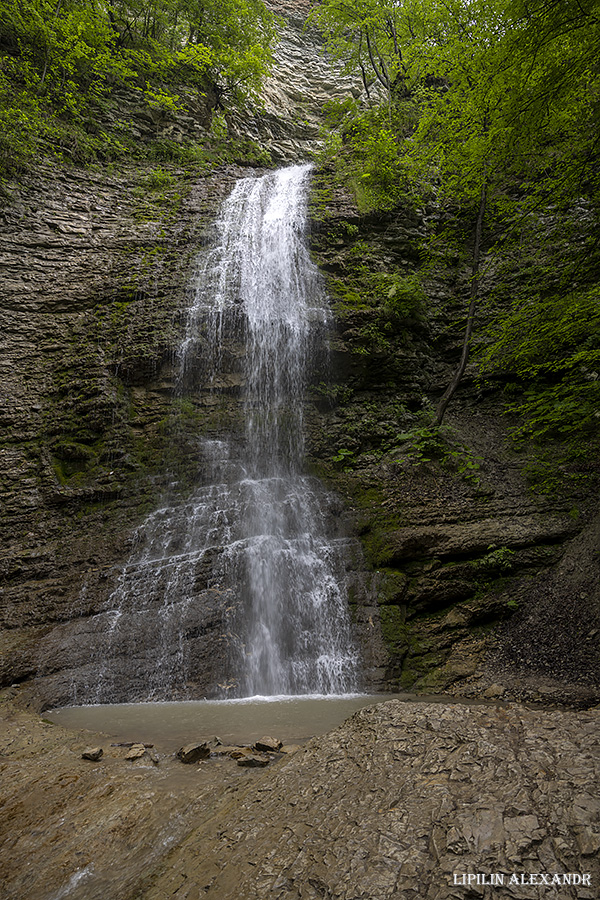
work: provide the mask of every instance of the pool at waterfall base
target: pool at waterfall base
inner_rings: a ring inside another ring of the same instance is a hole
[[[286,743],[301,743],[313,737],[330,731],[361,708],[394,699],[410,702],[470,702],[478,705],[486,701],[472,701],[440,695],[428,696],[405,693],[379,694],[312,695],[263,697],[259,696],[241,699],[135,703],[67,707],[46,712],[45,718],[71,729],[83,729],[103,733],[117,741],[138,741],[152,743],[165,752],[173,752],[187,742],[218,739],[226,744],[250,744],[268,734]]]

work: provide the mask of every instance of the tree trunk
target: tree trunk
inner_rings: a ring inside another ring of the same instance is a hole
[[[441,426],[448,405],[456,390],[462,378],[468,361],[470,342],[473,327],[476,304],[478,297],[479,267],[482,231],[487,199],[487,180],[482,183],[477,220],[475,229],[471,281],[470,286],[470,300],[464,337],[461,358],[457,369],[450,384],[440,400],[436,411],[435,426]]]
[[[40,81],[36,89],[36,93],[41,96],[43,90],[50,60],[50,51],[47,45],[43,71]],[[51,22],[55,20],[59,13],[62,5],[63,0],[58,0],[58,3],[53,13]]]

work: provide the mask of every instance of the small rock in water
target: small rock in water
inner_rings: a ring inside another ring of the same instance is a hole
[[[154,765],[158,765],[159,761],[159,757],[155,750],[144,745],[140,744],[133,745],[124,758],[128,760],[144,762],[150,760]]]
[[[202,759],[206,759],[210,757],[211,752],[209,744],[206,742],[186,745],[179,750],[176,755],[183,763],[188,764],[194,763]]]
[[[237,763],[238,766],[247,767],[266,767],[269,763],[269,758],[264,756],[249,755],[245,755],[238,758]]]
[[[505,689],[503,685],[496,683],[494,683],[483,692],[483,697],[490,699],[498,698],[504,695]]]
[[[137,759],[141,757],[146,753],[146,749],[143,744],[133,744],[131,748],[125,756],[125,759],[131,759],[129,760]]]
[[[254,744],[254,749],[266,752],[278,752],[282,746],[282,742],[269,736],[264,736]]]
[[[247,747],[237,747],[228,752],[232,759],[240,759],[252,755],[252,750]]]
[[[83,759],[95,761],[99,760],[103,754],[103,747],[96,747],[88,749],[82,752],[81,757]]]

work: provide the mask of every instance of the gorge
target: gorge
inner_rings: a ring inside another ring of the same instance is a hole
[[[281,4],[273,71],[261,88],[261,102],[220,109],[209,90],[182,92],[180,109],[162,108],[143,85],[114,86],[94,127],[128,129],[146,156],[79,165],[42,157],[5,180],[2,217],[1,460],[0,656],[3,788],[1,869],[8,900],[230,898],[543,897],[543,886],[475,890],[453,881],[453,872],[588,872],[594,888],[578,881],[560,895],[592,900],[598,881],[597,730],[600,536],[594,463],[551,460],[552,488],[533,490],[548,460],[533,439],[517,445],[509,435],[522,421],[513,409],[529,388],[515,369],[483,377],[472,359],[437,436],[428,425],[459,359],[470,278],[469,209],[433,193],[366,210],[365,184],[342,168],[354,132],[342,122],[338,151],[327,149],[334,116],[353,103],[370,109],[361,75],[339,73],[299,1]],[[366,710],[260,771],[237,770],[221,757],[184,767],[163,748],[133,761],[105,735],[68,732],[38,714],[75,703],[355,691],[443,694],[445,703],[389,701]],[[484,241],[476,350],[485,351],[487,328],[508,296],[518,296],[530,271],[577,247],[577,229],[597,215],[583,200],[574,213],[544,205],[520,244]],[[81,751],[97,743],[105,751],[98,763],[81,760]]]

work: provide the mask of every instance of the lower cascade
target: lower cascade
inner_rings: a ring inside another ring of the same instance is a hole
[[[75,685],[73,702],[180,699],[197,696],[198,671],[206,667],[194,639],[208,624],[198,619],[198,594],[203,596],[203,615],[225,615],[221,640],[226,643],[227,668],[219,688],[222,696],[333,694],[353,692],[358,688],[358,657],[353,645],[344,580],[344,537],[331,537],[328,509],[333,502],[318,481],[304,473],[304,394],[312,361],[324,351],[328,310],[318,272],[309,257],[304,240],[310,165],[299,165],[238,182],[221,209],[214,246],[200,253],[179,361],[179,393],[185,398],[200,384],[216,407],[227,386],[226,368],[233,356],[239,382],[239,430],[198,441],[204,482],[186,501],[168,505],[151,514],[136,533],[135,547],[95,636],[96,677]]]

